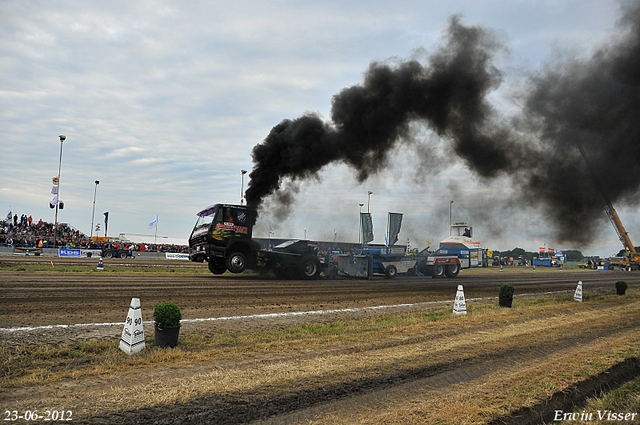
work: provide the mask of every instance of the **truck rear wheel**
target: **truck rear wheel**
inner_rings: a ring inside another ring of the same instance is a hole
[[[299,264],[299,272],[302,279],[316,279],[319,277],[321,270],[320,266],[320,262],[317,257],[313,256],[304,256],[301,260]]]
[[[208,265],[210,272],[217,275],[222,274],[227,270],[225,266],[223,265],[217,264],[213,262],[209,262]]]
[[[460,269],[460,265],[453,263],[455,264],[450,264],[445,266],[444,272],[447,277],[451,278],[455,278],[459,273]]]
[[[127,257],[127,253],[126,251],[122,251],[117,255],[122,259],[126,259]]]
[[[237,251],[231,253],[227,258],[226,262],[227,268],[230,272],[235,273],[241,273],[245,270],[246,266],[246,256],[241,252]]]

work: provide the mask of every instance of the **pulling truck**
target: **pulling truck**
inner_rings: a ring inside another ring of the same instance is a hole
[[[451,224],[451,235],[440,243],[440,247],[433,255],[454,255],[458,257],[460,261],[460,269],[482,267],[486,267],[487,265],[484,259],[484,251],[480,242],[473,237],[473,227],[464,222],[458,222]]]
[[[422,269],[428,274],[435,278],[446,277],[456,277],[462,269],[482,267],[488,266],[483,256],[486,251],[478,240],[473,237],[473,227],[464,222],[458,222],[451,225],[450,236],[440,242],[439,248],[428,256],[424,261],[418,264],[418,270]]]
[[[252,218],[248,206],[224,204],[214,204],[197,213],[198,218],[189,238],[189,260],[196,262],[207,262],[210,271],[214,274],[218,275],[228,271],[232,273],[242,273],[245,269],[270,270],[279,278],[317,279],[322,271],[322,264],[318,258],[318,243],[305,240],[294,240],[285,242],[270,249],[262,249],[260,245],[252,239]]]

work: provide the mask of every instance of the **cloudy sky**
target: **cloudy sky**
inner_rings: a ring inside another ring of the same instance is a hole
[[[616,37],[615,26],[620,17],[620,3],[612,0],[529,0],[331,1],[317,2],[269,1],[110,1],[106,2],[7,0],[0,2],[0,126],[2,130],[0,210],[54,221],[54,210],[50,209],[52,178],[57,175],[60,149],[59,135],[64,134],[60,194],[65,206],[58,219],[90,234],[95,180],[99,180],[94,220],[101,223],[104,211],[110,211],[109,236],[121,233],[152,233],[147,224],[158,215],[158,236],[187,239],[199,209],[216,202],[240,203],[242,169],[252,171],[252,148],[263,141],[274,125],[286,118],[293,119],[311,111],[329,121],[332,97],[344,88],[359,84],[370,62],[413,58],[435,49],[452,15],[460,14],[463,25],[488,27],[505,46],[494,62],[503,74],[502,83],[488,98],[505,117],[519,109],[517,94],[527,80],[559,57],[587,57]],[[434,159],[430,167],[416,161],[414,151],[397,148],[388,166],[361,184],[345,164],[328,165],[311,181],[303,182],[286,219],[270,214],[267,201],[254,234],[266,237],[270,225],[277,236],[326,240],[357,241],[359,203],[372,210],[376,242],[383,242],[388,211],[405,213],[401,242],[409,238],[416,247],[447,236],[450,201],[453,221],[469,221],[485,245],[496,250],[517,247],[534,250],[543,245],[564,249],[580,249],[586,254],[611,255],[621,247],[605,215],[592,245],[578,246],[558,242],[542,210],[510,202],[511,183],[505,179],[486,180],[467,170],[432,133],[422,132]],[[634,207],[617,209],[633,240],[640,240],[640,220]]]

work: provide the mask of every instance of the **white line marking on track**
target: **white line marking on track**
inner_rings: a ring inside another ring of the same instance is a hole
[[[449,303],[453,304],[454,300],[442,300],[442,301],[389,305],[341,309],[304,311],[298,312],[272,313],[249,315],[207,318],[187,319],[180,320],[184,323],[196,322],[219,321],[250,319],[270,318],[294,316],[315,315],[330,314],[348,312],[357,312],[371,310],[377,310],[404,307],[413,307],[429,305],[445,304]],[[125,322],[117,322],[115,323],[94,323],[63,325],[52,325],[29,327],[0,328],[0,332],[10,332],[76,328],[89,327],[114,326],[123,326]],[[476,298],[466,299],[467,302],[472,301],[479,301],[495,299],[499,297],[488,297],[484,298]],[[568,292],[573,292],[573,290],[564,290],[560,291],[544,292],[543,295],[547,295]],[[541,293],[529,293],[527,294],[518,294],[515,296],[538,295]],[[143,324],[153,324],[153,321],[144,321]]]

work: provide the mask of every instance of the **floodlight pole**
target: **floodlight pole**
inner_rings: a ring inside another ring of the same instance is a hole
[[[451,236],[452,217],[452,204],[455,202],[452,200],[450,200],[449,211],[449,218],[450,236]]]
[[[244,175],[248,172],[245,170],[241,170],[241,200],[240,205],[243,205],[244,197],[244,189],[243,191],[244,183]]]
[[[97,186],[100,182],[97,180],[93,183],[95,183],[94,193],[93,202],[92,219],[90,237],[92,238],[94,226],[95,209],[96,197],[97,190]]]
[[[361,244],[361,240],[363,240],[362,235],[363,230],[362,227],[362,220],[361,216],[362,212],[362,208],[364,204],[365,203],[359,203],[360,210],[359,221],[359,226],[358,235],[359,239],[358,240],[358,244]]]
[[[55,211],[54,230],[54,248],[57,248],[58,220],[58,215],[60,199],[60,183],[61,165],[63,150],[63,143],[66,139],[66,136],[60,135],[59,137],[61,145],[60,146],[59,169],[58,174],[58,179],[57,194]]]

